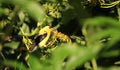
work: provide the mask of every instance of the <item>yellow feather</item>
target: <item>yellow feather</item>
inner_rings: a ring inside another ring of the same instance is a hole
[[[49,26],[45,26],[44,28],[40,30],[39,35],[41,35],[45,33],[47,33],[47,36],[44,38],[46,39],[44,39],[39,43],[39,47],[41,47],[45,46],[51,34],[51,30]]]

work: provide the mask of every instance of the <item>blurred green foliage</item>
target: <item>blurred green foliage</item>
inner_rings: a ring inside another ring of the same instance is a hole
[[[120,31],[119,33],[120,25],[120,15],[119,0],[0,0],[0,70],[54,70],[115,70],[119,70],[120,68]],[[50,48],[48,46],[44,48],[40,48],[33,52],[28,52],[30,51],[25,49],[28,48],[30,43],[39,35],[39,31],[46,26],[50,26],[55,29],[65,34],[71,38],[72,42],[72,44],[63,43],[58,40],[56,45],[55,43],[51,46],[56,46],[58,47]]]

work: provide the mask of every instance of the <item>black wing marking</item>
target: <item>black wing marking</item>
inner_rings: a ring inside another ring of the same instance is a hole
[[[37,49],[38,47],[38,45],[47,35],[46,31],[45,33],[38,36],[33,40],[32,44],[29,49],[31,51],[33,51]]]

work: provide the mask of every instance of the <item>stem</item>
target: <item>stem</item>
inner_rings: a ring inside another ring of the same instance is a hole
[[[5,59],[5,57],[1,51],[0,54],[2,57],[4,61]]]
[[[91,61],[93,68],[93,70],[97,70],[97,63],[95,58],[94,57]]]

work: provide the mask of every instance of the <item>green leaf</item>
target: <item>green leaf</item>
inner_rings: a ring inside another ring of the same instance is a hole
[[[43,21],[41,20],[45,19],[45,14],[46,16],[44,9],[36,2],[32,0],[13,0],[10,2],[16,5],[18,5],[22,8],[26,10],[24,11],[26,11],[37,21]]]
[[[25,13],[24,15],[23,11],[20,11],[18,15],[21,22],[23,22],[25,18]]]
[[[101,52],[101,57],[115,57],[120,55],[120,53],[119,49],[116,50],[106,51],[102,53]]]
[[[40,63],[39,59],[33,56],[30,56],[29,60],[28,61],[30,65],[31,70],[42,70],[42,65]]]
[[[39,4],[40,3],[35,2],[37,1],[31,0],[10,0],[12,1],[6,0],[0,0],[0,2],[10,3],[16,5],[17,5],[29,13],[29,15],[33,17],[36,21],[38,21],[42,22],[45,18],[46,14],[44,10]]]
[[[119,66],[112,66],[110,67],[99,67],[99,69],[97,70],[119,70],[120,68]]]
[[[120,8],[118,7],[117,6],[118,18],[120,22]]]
[[[5,63],[4,64],[8,66],[8,67],[11,66],[9,67],[14,67],[15,69],[26,70],[28,69],[21,63],[15,61],[7,60],[3,62]]]
[[[117,64],[120,65],[120,61],[115,62],[116,66]]]
[[[79,45],[73,44],[69,45],[65,44],[66,45],[62,45],[58,48],[52,53],[52,57],[51,61],[54,66],[54,69],[57,70],[62,70],[63,65],[64,67],[64,70],[70,70],[82,65],[83,64],[88,61],[90,60],[97,55],[97,53],[102,49],[99,49],[103,47],[95,47],[91,49],[92,48],[79,47]],[[67,57],[69,59],[65,62],[64,61]],[[66,64],[64,65],[62,64],[64,63]]]
[[[95,17],[97,18],[93,18],[86,20],[82,29],[82,31],[84,35],[86,38],[87,42],[91,45],[95,43],[98,43],[100,40],[101,39],[106,37],[109,36],[113,39],[112,40],[111,39],[109,45],[110,43],[110,45],[115,43],[115,42],[119,40],[120,34],[119,36],[120,32],[119,34],[120,25],[118,21],[114,19],[106,17]]]
[[[30,30],[28,25],[24,23],[23,24],[21,28],[21,31],[18,33],[21,35],[29,36],[30,34]]]
[[[19,46],[20,42],[19,42],[14,41],[10,42],[4,44],[5,47],[9,47],[15,49]]]
[[[0,7],[0,15],[4,12],[3,8]]]

